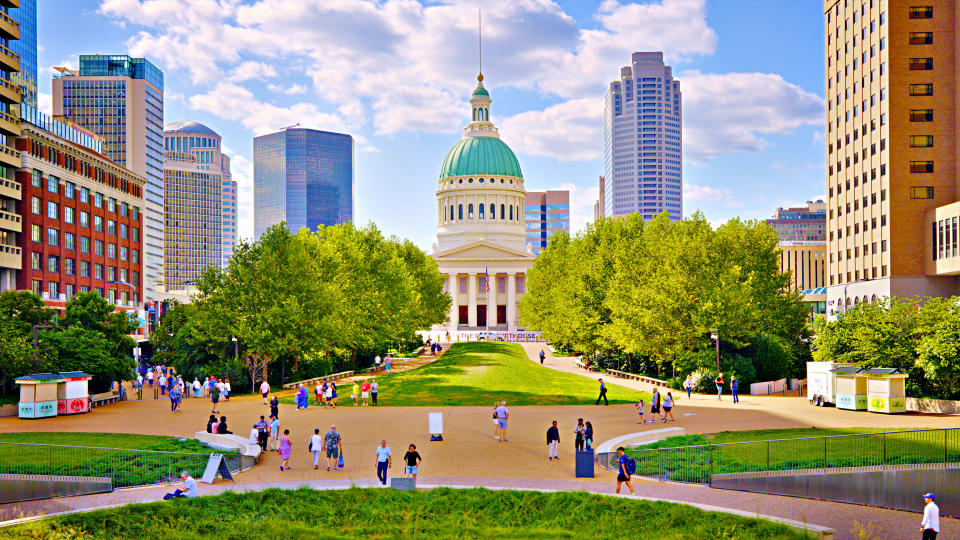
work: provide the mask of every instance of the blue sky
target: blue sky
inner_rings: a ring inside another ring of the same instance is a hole
[[[716,224],[732,217],[767,218],[778,207],[824,196],[822,14],[815,2],[790,0],[481,0],[477,1],[357,0],[39,0],[38,27],[41,108],[49,107],[52,66],[75,66],[80,53],[145,55],[165,72],[165,122],[195,119],[222,134],[240,189],[240,235],[252,236],[252,137],[299,122],[306,127],[351,133],[356,139],[355,222],[374,222],[386,233],[410,238],[426,249],[433,241],[436,224],[434,191],[441,162],[469,119],[468,98],[476,77],[476,11],[484,8],[484,83],[492,93],[492,118],[520,159],[528,190],[570,189],[574,230],[591,218],[602,161],[602,92],[635,50],[663,50],[684,92],[684,210],[688,214],[700,209]]]

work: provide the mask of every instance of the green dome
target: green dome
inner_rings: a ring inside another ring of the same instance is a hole
[[[489,94],[487,90],[480,84],[474,91],[472,95],[474,96],[481,95],[489,97]]]
[[[441,169],[440,178],[471,175],[482,176],[489,176],[496,175],[523,178],[518,160],[510,148],[498,138],[482,136],[480,137],[464,137],[448,152]]]

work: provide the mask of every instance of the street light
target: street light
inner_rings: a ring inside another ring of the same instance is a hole
[[[235,353],[235,363],[237,359],[238,361],[238,340],[236,336],[232,336],[232,341],[234,345]]]
[[[719,330],[714,327],[711,331],[711,339],[716,342],[716,368],[719,373],[720,367],[719,359],[720,357],[720,351],[719,346],[720,342],[719,335]]]

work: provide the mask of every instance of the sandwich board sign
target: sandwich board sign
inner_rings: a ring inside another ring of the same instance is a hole
[[[429,434],[431,435],[430,441],[442,441],[443,425],[442,413],[428,413]]]
[[[216,476],[219,472],[221,478],[233,481],[232,475],[228,467],[222,454],[212,453],[209,457],[206,467],[202,476],[201,481],[208,484],[213,484]]]

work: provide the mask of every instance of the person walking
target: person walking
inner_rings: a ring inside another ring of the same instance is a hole
[[[308,444],[308,450],[313,454],[313,460],[314,470],[319,470],[319,461],[321,454],[323,451],[323,437],[321,437],[319,428],[315,428],[314,435],[312,435]]]
[[[160,391],[161,396],[165,394],[165,392],[167,384],[167,378],[161,371],[161,373],[158,380]]]
[[[584,435],[584,441],[586,446],[586,450],[592,450],[592,446],[594,438],[594,432],[593,427],[591,422],[587,421],[585,424]]]
[[[216,386],[213,386],[210,391],[210,397],[212,404],[212,413],[219,413],[217,408],[219,400],[220,395],[219,390]]]
[[[282,461],[280,466],[280,470],[290,469],[288,462],[291,454],[292,444],[289,434],[289,429],[285,429],[282,436],[280,437],[278,453]]]
[[[408,447],[408,450],[403,457],[405,464],[405,475],[410,475],[414,479],[414,483],[416,486],[416,481],[419,465],[422,461],[421,455],[417,452],[415,444],[411,443]]]
[[[369,406],[370,384],[369,380],[364,380],[361,385],[361,390],[362,406]]]
[[[154,377],[154,371],[151,370],[147,372],[147,379],[148,383],[151,388],[153,387]]]
[[[718,394],[718,400],[721,400],[723,386],[724,382],[723,374],[721,371],[715,379],[715,384],[717,388]]]
[[[688,374],[684,382],[683,388],[685,389],[688,395],[688,399],[692,399],[691,395],[692,391],[693,384],[691,375]]]
[[[640,398],[636,407],[638,412],[639,420],[638,424],[645,424],[644,414],[644,410],[645,404],[642,398]]]
[[[171,404],[171,412],[174,413],[178,412],[180,401],[182,394],[179,386],[174,386],[169,393],[169,397]]]
[[[667,420],[667,416],[669,416],[670,421],[676,421],[673,415],[672,410],[674,402],[672,394],[669,390],[666,396],[663,401],[663,422],[665,423]]]
[[[323,394],[322,387],[320,381],[317,381],[314,389],[315,399],[315,405],[320,407],[323,396],[321,395]]]
[[[326,378],[322,378],[321,395],[320,397],[321,401],[321,406],[325,406],[329,404],[327,401],[327,390],[329,385]]]
[[[308,407],[308,400],[307,391],[303,383],[300,383],[298,389],[296,396],[297,410],[306,410]]]
[[[392,456],[390,448],[387,445],[386,439],[381,439],[380,445],[376,447],[377,461],[377,477],[383,486],[387,486],[387,470],[392,467]]]
[[[630,481],[630,477],[633,471],[632,472],[630,463],[635,463],[631,457],[626,455],[624,447],[618,447],[617,451],[619,455],[618,461],[619,463],[616,492],[619,495],[622,483],[626,483],[626,484],[630,491],[631,495],[635,494]]]
[[[382,361],[380,356],[376,354],[374,361],[374,370],[375,372],[379,372],[381,367],[381,363]]]
[[[270,413],[272,417],[279,418],[279,401],[276,395],[273,396],[269,404],[270,408]]]
[[[597,399],[595,404],[598,405],[600,404],[600,400],[603,399],[605,405],[609,405],[606,395],[607,392],[605,384],[602,378],[599,378],[598,380],[600,384],[600,393]]]
[[[661,415],[661,396],[658,387],[654,387],[652,395],[651,406],[651,416],[650,423],[655,423],[656,415]]]
[[[332,403],[332,407],[336,409],[337,403],[337,386],[334,380],[330,387],[331,392],[330,395],[330,400]]]
[[[351,397],[354,402],[353,406],[358,406],[358,400],[360,392],[360,387],[357,380],[354,380],[352,386]]]
[[[229,401],[230,396],[232,392],[232,387],[231,387],[229,378],[225,378],[223,384],[223,392],[225,401]]]
[[[544,363],[545,357],[546,355],[544,350],[541,350],[539,354],[539,357],[541,365],[545,364]]]
[[[257,443],[264,453],[267,449],[267,444],[270,432],[270,428],[268,423],[263,415],[261,415],[258,422],[253,426],[257,431]]]
[[[730,384],[733,403],[739,403],[738,394],[738,383],[737,379],[735,375],[731,375],[731,380]]]
[[[268,404],[267,398],[270,391],[270,386],[267,380],[265,378],[260,385],[260,392],[262,396],[264,406]]]
[[[391,358],[390,354],[386,355],[384,363],[385,363],[385,371],[390,373],[391,369],[392,358]]]
[[[939,509],[935,502],[935,496],[931,491],[922,496],[926,504],[923,511],[923,518],[921,523],[922,535],[921,540],[935,540],[940,529],[939,522]]]
[[[331,425],[329,431],[325,434],[322,448],[325,452],[327,459],[327,471],[329,472],[332,466],[335,472],[339,469],[338,464],[338,459],[342,450],[342,437],[336,430],[335,425]]]
[[[201,384],[198,379],[196,376],[192,385],[193,391],[193,395],[195,398],[199,398],[201,394],[201,388],[202,390]]]
[[[557,452],[559,441],[558,421],[554,420],[548,429],[546,435],[546,442],[548,446],[548,460],[552,461],[555,459],[559,460]]]
[[[330,384],[325,384],[325,394],[326,404],[331,407],[333,407],[333,385],[331,380]]]
[[[509,442],[506,438],[506,434],[508,423],[509,412],[506,406],[506,402],[502,401],[498,407],[494,411],[494,417],[497,421],[497,435],[494,437],[500,442]]]
[[[372,400],[372,405],[377,407],[378,401],[378,391],[379,385],[375,379],[371,379],[370,389]]]
[[[279,428],[280,424],[279,420],[276,415],[271,414],[270,419],[269,425],[270,431],[270,436],[268,446],[268,450],[277,450],[279,447]]]
[[[583,418],[578,418],[576,427],[575,428],[575,451],[580,451],[584,450],[584,439],[585,427],[584,423]]]
[[[144,380],[143,375],[138,373],[137,378],[137,388],[138,390],[142,390]]]

